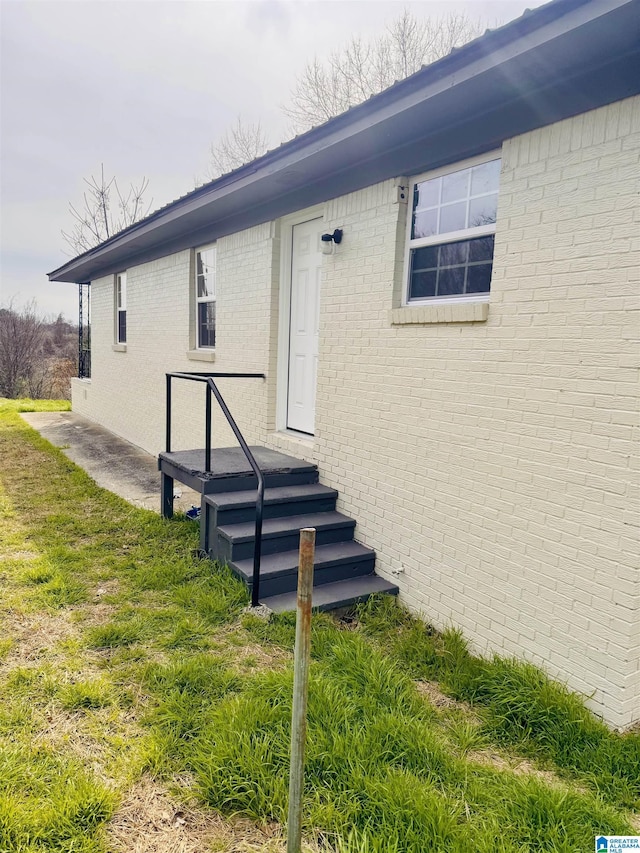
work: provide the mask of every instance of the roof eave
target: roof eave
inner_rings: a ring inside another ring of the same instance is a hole
[[[539,10],[475,41],[349,111],[310,131],[262,157],[174,202],[50,273],[49,280],[85,281],[114,270],[118,264],[151,257],[162,242],[162,255],[184,243],[185,234],[198,234],[198,224],[206,220],[210,227],[209,235],[222,236],[233,225],[238,231],[248,219],[239,219],[233,204],[240,210],[248,195],[254,196],[256,209],[265,220],[282,214],[290,204],[301,204],[300,195],[307,188],[311,204],[319,201],[310,190],[315,169],[332,169],[333,182],[323,181],[326,193],[344,187],[356,188],[352,181],[339,182],[340,173],[353,167],[354,140],[370,139],[380,160],[399,144],[395,129],[402,120],[428,115],[431,105],[433,116],[446,116],[454,107],[463,110],[465,96],[484,75],[503,81],[518,71],[518,62],[526,69],[526,60],[537,49],[546,50],[558,40],[556,47],[558,69],[562,68],[563,57],[557,46],[563,38],[603,16],[638,5],[638,0],[557,0]],[[543,68],[535,71],[548,76],[553,83],[553,71]],[[602,52],[592,37],[594,55]],[[373,177],[383,173],[372,168],[369,174]],[[212,230],[212,221],[218,224],[217,233]],[[203,216],[208,210],[214,215],[209,218]],[[359,152],[358,167],[364,156]]]

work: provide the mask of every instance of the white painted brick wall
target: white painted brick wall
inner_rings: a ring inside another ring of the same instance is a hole
[[[269,224],[217,241],[216,359],[213,363],[189,360],[190,331],[190,251],[185,251],[127,270],[127,352],[114,352],[114,283],[111,275],[91,283],[92,338],[92,381],[75,380],[73,384],[73,409],[154,454],[165,448],[165,373],[179,371],[266,372],[271,344],[269,317],[272,302],[275,229]],[[261,379],[219,379],[218,386],[250,444],[261,440],[267,427],[267,382]],[[204,389],[202,385],[173,379],[172,450],[204,446]],[[213,446],[235,446],[235,439],[214,401]]]
[[[317,461],[324,481],[340,489],[340,508],[357,519],[357,537],[378,551],[377,571],[398,580],[404,602],[439,627],[457,625],[479,650],[525,656],[591,697],[590,705],[615,726],[624,727],[640,717],[640,581],[638,576],[637,377],[638,339],[640,99],[635,98],[505,141],[491,299],[487,322],[441,322],[392,326],[390,309],[399,307],[406,207],[398,204],[393,180],[325,204],[326,228],[343,227],[345,240],[325,264],[321,308],[316,437],[312,448],[275,432],[279,243],[278,227],[266,224],[218,242],[218,340],[215,370],[264,370],[268,382],[225,383],[223,390],[248,437]],[[113,353],[113,279],[93,283],[93,380],[74,383],[74,408],[151,451],[163,446],[163,373],[170,369],[207,369],[185,358],[189,338],[188,251],[128,271],[128,353]],[[183,402],[180,446],[193,446],[202,424],[199,394],[191,403]],[[220,432],[218,444],[232,443]]]
[[[344,227],[344,242],[326,264],[323,287],[316,441],[311,456],[319,463],[323,480],[341,489],[341,509],[358,519],[357,536],[378,551],[377,571],[400,584],[403,601],[439,627],[458,625],[478,650],[525,656],[590,697],[590,705],[615,726],[625,727],[640,717],[640,583],[638,575],[637,426],[637,346],[638,330],[640,100],[636,98],[512,139],[504,144],[494,274],[487,322],[390,326],[393,282],[399,280],[404,232],[392,182],[333,201],[326,206],[327,230]]]

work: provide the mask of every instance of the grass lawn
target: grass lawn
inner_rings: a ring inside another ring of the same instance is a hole
[[[286,817],[294,619],[286,615],[265,623],[241,613],[248,599],[244,588],[227,570],[195,558],[197,526],[180,518],[168,522],[105,491],[22,421],[18,410],[59,408],[56,404],[0,401],[0,853],[179,853],[284,851],[282,827]],[[507,853],[592,851],[595,834],[632,834],[640,831],[640,734],[611,734],[574,696],[532,667],[511,660],[474,658],[456,632],[440,634],[409,617],[392,599],[373,600],[351,619],[313,618],[305,810],[305,850],[341,853]]]

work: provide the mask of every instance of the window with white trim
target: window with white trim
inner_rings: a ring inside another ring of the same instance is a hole
[[[436,300],[445,301],[486,298],[490,290],[499,181],[501,159],[494,154],[479,161],[471,161],[466,168],[452,168],[414,179],[411,184],[412,210],[408,225],[408,245],[407,262],[408,280],[406,302],[411,303]]]
[[[115,302],[116,312],[115,323],[116,343],[121,344],[125,344],[127,339],[126,332],[126,272],[116,274]]]
[[[197,249],[195,253],[195,262],[196,274],[195,278],[196,304],[196,348],[201,349],[211,349],[215,347],[216,293],[216,245]]]

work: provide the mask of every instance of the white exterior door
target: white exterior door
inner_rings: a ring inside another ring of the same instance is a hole
[[[318,353],[319,307],[322,263],[321,243],[322,219],[316,219],[293,226],[292,251],[287,404],[287,428],[311,434],[314,434],[316,388]]]

